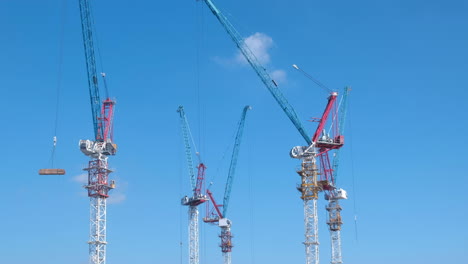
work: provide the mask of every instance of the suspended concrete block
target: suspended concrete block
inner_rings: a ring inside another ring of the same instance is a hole
[[[40,169],[39,171],[39,175],[65,175],[65,170],[63,169]]]

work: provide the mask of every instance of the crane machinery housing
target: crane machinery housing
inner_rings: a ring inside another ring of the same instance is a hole
[[[220,235],[221,241],[220,245],[223,256],[224,264],[231,264],[232,260],[231,254],[233,245],[232,243],[231,224],[232,226],[231,220],[227,218],[227,214],[235,172],[237,165],[238,156],[242,137],[244,128],[247,111],[252,108],[249,106],[245,106],[242,112],[236,135],[227,179],[225,189],[224,197],[222,205],[216,203],[212,192],[208,188],[206,191],[213,206],[213,211],[210,210],[209,203],[206,204],[206,217],[202,219],[206,223],[217,223],[221,229],[221,233]],[[221,213],[220,206],[223,209]]]
[[[116,154],[117,150],[117,146],[113,141],[113,121],[115,101],[106,94],[106,99],[101,102],[99,89],[94,47],[93,22],[91,11],[90,0],[79,0],[79,4],[86,65],[94,133],[94,140],[79,140],[79,148],[84,154],[90,158],[88,167],[83,170],[88,171],[88,184],[84,187],[87,189],[90,200],[90,231],[88,245],[89,243],[89,262],[93,264],[106,264],[106,223],[107,213],[106,200],[109,196],[109,191],[115,188],[115,181],[109,181],[109,175],[112,171],[109,168],[107,158]],[[105,74],[101,73],[105,86]]]
[[[306,142],[306,146],[294,147],[290,153],[290,157],[301,159],[301,168],[298,172],[301,177],[301,185],[299,188],[304,205],[304,216],[306,264],[319,264],[318,219],[317,206],[318,192],[325,190],[331,191],[335,189],[332,177],[333,173],[333,169],[328,158],[328,151],[332,149],[339,149],[344,143],[344,137],[337,135],[333,138],[329,138],[326,134],[319,139],[319,136],[322,132],[329,114],[338,95],[335,91],[330,95],[327,107],[313,138],[309,136],[294,110],[282,93],[276,82],[258,60],[236,29],[227,18],[214,4],[212,0],[202,0],[208,7],[221,24],[255,72],[269,91],[283,111],[294,125]],[[316,157],[320,157],[322,167],[318,168]],[[322,178],[318,180],[318,176],[322,173]]]
[[[198,171],[197,177],[195,178],[194,168],[193,170],[192,152],[190,142],[191,135],[189,126],[183,106],[179,106],[178,111],[181,123],[182,135],[185,147],[185,151],[190,179],[193,193],[191,197],[186,196],[181,199],[181,204],[189,207],[189,264],[199,264],[199,215],[198,206],[208,200],[207,196],[202,193],[206,167],[202,161],[198,152],[197,153],[199,163],[197,167]]]

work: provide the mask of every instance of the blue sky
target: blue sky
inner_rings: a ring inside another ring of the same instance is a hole
[[[333,89],[351,86],[346,144],[342,152],[339,184],[349,192],[350,199],[343,202],[343,256],[345,263],[459,263],[467,257],[467,226],[462,224],[468,216],[463,200],[468,183],[466,156],[468,59],[468,1],[388,1],[216,0],[217,4],[246,38],[260,32],[267,40],[259,51],[268,57],[264,62],[269,71],[281,71],[281,88],[311,134],[317,124],[305,121],[322,113],[328,95],[290,67],[295,63]],[[304,263],[302,203],[294,186],[300,180],[294,170],[300,163],[287,155],[291,147],[303,144],[303,140],[252,70],[237,59],[238,51],[215,18],[200,1],[151,1],[125,2],[93,1],[102,59],[112,96],[116,98],[115,137],[120,152],[109,161],[118,186],[108,207],[108,263],[179,263],[187,261],[186,235],[187,223],[186,209],[180,206],[180,198],[190,191],[176,108],[184,104],[197,143],[207,166],[207,178],[215,183],[213,190],[219,198],[223,190],[230,155],[222,156],[234,140],[235,129],[243,106],[252,105],[253,109],[248,115],[229,210],[234,236],[233,261],[237,263]],[[0,1],[2,97],[0,97],[3,189],[0,195],[1,226],[0,263],[21,264],[87,263],[89,203],[79,179],[88,160],[78,149],[78,140],[93,137],[77,0]],[[54,127],[60,44],[62,25],[64,30],[56,164],[68,171],[66,176],[37,176],[37,169],[48,167]],[[217,227],[201,225],[201,263],[221,263]],[[319,203],[321,262],[329,263],[329,243],[323,198]],[[354,229],[354,215],[359,221]]]

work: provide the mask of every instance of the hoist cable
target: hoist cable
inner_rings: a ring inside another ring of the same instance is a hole
[[[97,30],[94,22],[94,18],[92,9],[92,7],[93,9],[91,1],[89,4],[90,14],[91,21],[93,29],[93,35],[96,43],[95,44],[96,50],[97,48],[97,53],[99,62],[99,66],[101,70],[101,76],[103,77],[104,81],[104,89],[106,97],[107,100],[109,97],[109,92],[105,78],[105,73],[103,61],[102,57],[101,52]]]
[[[197,34],[196,39],[197,37],[196,52],[196,81],[197,85],[196,89],[197,95],[198,127],[198,144],[200,148],[201,152],[203,147],[202,140],[202,135],[204,135],[204,131],[202,131],[203,125],[204,123],[202,111],[201,85],[201,69],[200,65],[202,49],[203,48],[204,36],[205,32],[204,31],[204,4],[200,5],[196,5],[196,30]]]
[[[64,41],[66,18],[67,2],[66,0],[62,0],[62,4],[60,20],[59,39],[58,63],[57,68],[56,96],[55,112],[53,144],[50,158],[49,162],[52,169],[54,166],[55,156],[57,140],[58,127],[60,104],[61,90],[62,86],[63,66]]]
[[[354,225],[355,231],[355,239],[357,243],[358,241],[358,235],[357,216],[357,204],[356,183],[356,179],[354,171],[354,165],[353,146],[352,129],[351,125],[352,123],[351,121],[352,117],[351,112],[352,111],[348,110],[349,122],[349,130],[350,140],[351,162],[351,168],[352,182],[353,202]]]

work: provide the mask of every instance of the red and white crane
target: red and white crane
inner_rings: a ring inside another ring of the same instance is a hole
[[[182,197],[181,204],[189,207],[189,231],[188,229],[189,237],[189,264],[199,264],[199,215],[198,206],[208,200],[207,196],[202,193],[206,167],[202,161],[198,152],[196,153],[199,163],[197,167],[198,171],[196,178],[193,167],[192,154],[190,140],[194,145],[189,126],[183,106],[179,106],[177,112],[179,113],[181,124],[183,141],[184,141],[187,162],[189,175],[190,176],[191,186],[193,192],[191,196]]]
[[[340,154],[340,148],[334,150],[334,153],[331,178],[333,183],[334,183],[335,189],[325,191],[325,199],[328,200],[328,204],[326,208],[328,212],[328,218],[327,223],[329,227],[331,244],[331,264],[336,264],[343,263],[342,257],[341,236],[341,225],[343,224],[341,216],[341,208],[339,201],[343,199],[347,199],[347,194],[345,190],[336,187],[337,185],[337,178]],[[345,120],[346,116],[348,94],[351,88],[345,87],[338,111],[339,111],[338,134],[342,136],[344,135]]]
[[[205,190],[209,197],[214,210],[210,210],[209,202],[206,205],[206,217],[202,219],[206,223],[217,223],[221,229],[221,233],[220,235],[221,241],[220,245],[223,256],[224,264],[231,264],[232,260],[231,254],[233,245],[232,242],[231,226],[232,224],[231,220],[227,218],[228,207],[237,163],[239,151],[243,133],[247,111],[252,108],[249,106],[245,106],[242,112],[237,131],[229,169],[225,189],[223,204],[217,204],[212,193],[209,189]]]
[[[347,105],[347,100],[350,88],[346,87],[339,103],[337,103],[338,93],[330,90],[305,72],[296,65],[292,66],[303,73],[318,85],[330,92],[327,104],[321,118],[315,118],[311,121],[319,122],[316,130],[312,138],[312,141],[315,148],[315,155],[319,160],[319,165],[316,171],[320,176],[314,187],[318,191],[324,191],[325,198],[328,202],[326,209],[328,212],[328,218],[327,223],[329,227],[331,244],[331,264],[343,263],[341,249],[341,226],[343,223],[341,217],[341,207],[338,200],[347,199],[347,194],[345,190],[338,188],[336,182],[339,162],[340,150],[344,143],[344,130]],[[300,152],[302,147],[297,147],[296,151]],[[334,156],[331,163],[330,155]],[[328,131],[324,128],[329,125]],[[291,156],[295,157],[293,151]],[[298,189],[302,192],[302,187]],[[300,174],[304,172],[299,171]]]
[[[79,145],[80,149],[86,156],[90,157],[89,166],[85,169],[88,173],[88,183],[85,187],[88,191],[88,195],[90,198],[90,231],[88,245],[89,243],[89,261],[93,264],[106,264],[106,221],[107,215],[106,200],[109,196],[108,192],[116,186],[114,181],[109,182],[108,178],[111,171],[108,165],[108,156],[116,155],[117,146],[113,141],[113,121],[115,101],[108,96],[104,73],[100,73],[104,80],[104,85],[106,89],[106,99],[101,102],[98,81],[95,57],[93,28],[94,28],[89,0],[79,0],[82,30],[89,90],[94,132],[94,140],[80,140]]]
[[[291,157],[301,159],[302,164],[301,168],[298,172],[301,177],[301,184],[298,189],[302,192],[301,198],[304,203],[305,248],[306,254],[306,264],[319,264],[318,222],[317,205],[318,193],[326,188],[332,189],[333,183],[331,176],[333,173],[333,169],[328,158],[325,154],[329,152],[328,148],[333,149],[339,149],[343,144],[343,139],[342,135],[337,135],[332,138],[332,142],[325,142],[320,139],[330,139],[326,137],[318,137],[322,132],[329,115],[338,95],[337,93],[331,93],[327,107],[313,138],[310,138],[306,130],[292,107],[282,93],[275,81],[261,64],[244,39],[221,11],[220,9],[216,7],[212,0],[203,0],[213,14],[218,20],[236,45],[241,53],[264,84],[270,93],[307,143],[305,146],[294,147],[290,153]],[[322,178],[317,178],[320,174],[316,158],[318,156],[321,162]],[[323,174],[328,172],[328,176]]]

